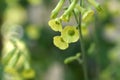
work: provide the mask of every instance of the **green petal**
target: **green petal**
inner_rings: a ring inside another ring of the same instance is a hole
[[[69,44],[64,41],[61,36],[56,36],[52,39],[54,39],[53,42],[55,46],[62,50],[64,50],[68,48],[69,46]]]
[[[71,26],[66,26],[61,33],[61,35],[64,41],[68,43],[70,43],[78,41],[79,37],[79,33],[77,29],[75,28],[77,27]]]
[[[56,31],[60,31],[61,33],[62,29],[62,26],[60,20],[53,19],[48,22],[48,23],[52,30]]]

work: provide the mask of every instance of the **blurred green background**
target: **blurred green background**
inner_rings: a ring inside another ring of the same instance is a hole
[[[30,52],[31,60],[31,65],[34,70],[35,70],[36,74],[35,78],[32,80],[84,80],[83,76],[83,72],[82,65],[78,64],[78,62],[76,61],[72,61],[74,62],[68,64],[64,64],[64,60],[68,57],[73,56],[77,53],[80,52],[80,48],[79,41],[73,44],[70,44],[70,47],[64,51],[60,50],[53,45],[53,37],[60,33],[54,33],[56,32],[52,31],[48,25],[50,14],[52,10],[56,5],[59,0],[0,0],[0,31],[4,23],[11,23],[14,25],[16,24],[22,26],[23,30],[24,30],[24,34],[22,38],[27,45],[28,48]],[[120,50],[120,35],[119,37],[120,31],[120,0],[99,0],[99,2],[102,6],[104,10],[105,11],[101,14],[96,14],[95,17],[95,21],[91,23],[88,27],[89,32],[84,38],[85,43],[85,47],[87,54],[87,65],[89,77],[89,80],[97,80],[96,78],[98,71],[100,80],[120,80]],[[3,45],[3,34],[1,34],[0,37],[0,51],[2,51]],[[91,47],[91,45],[95,43],[95,40],[97,40],[96,47]],[[93,31],[94,25],[96,26],[95,31],[96,32]],[[1,73],[2,72],[2,68],[0,68]]]

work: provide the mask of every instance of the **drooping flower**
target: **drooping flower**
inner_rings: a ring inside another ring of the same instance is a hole
[[[82,29],[82,35],[87,38],[89,35],[89,29],[86,27],[85,27],[80,28]]]
[[[61,33],[62,29],[62,25],[60,21],[61,20],[55,19],[51,19],[48,23],[52,30],[56,31],[60,31]]]
[[[63,14],[60,18],[61,18],[61,20],[65,21],[69,21],[67,17],[74,9],[78,1],[79,0],[72,0],[72,1],[69,7],[68,8]]]
[[[37,25],[31,24],[32,25],[28,25],[26,29],[26,32],[29,38],[33,40],[39,39],[41,35],[40,34],[40,29]]]
[[[6,66],[4,69],[4,74],[6,74],[2,76],[3,78],[3,80],[22,80],[22,79],[17,70],[14,68]]]
[[[68,43],[76,42],[79,38],[79,33],[77,29],[75,28],[77,27],[71,26],[67,26],[62,30],[61,35],[64,41]]]
[[[31,79],[35,77],[35,71],[32,69],[27,69],[29,70],[24,70],[22,73],[22,77],[26,79]]]
[[[83,14],[82,21],[84,22],[88,22],[94,14],[94,11],[92,10],[88,10]]]
[[[12,68],[7,66],[4,68],[4,72],[14,75],[18,75],[18,73],[15,68]]]
[[[61,36],[56,36],[52,39],[54,39],[53,42],[55,46],[62,50],[64,50],[68,48],[69,46],[69,44],[63,40]]]
[[[97,2],[95,1],[97,0],[88,0],[89,3],[95,7],[98,12],[103,12],[103,9],[101,5]]]

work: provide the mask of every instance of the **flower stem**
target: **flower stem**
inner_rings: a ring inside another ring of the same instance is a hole
[[[67,18],[67,14],[68,16],[72,10],[73,12],[75,5],[76,7],[76,3],[79,1],[77,0],[73,0],[69,3],[71,3],[67,10],[66,10],[60,18],[65,21],[67,21],[66,16]]]
[[[93,34],[95,45],[95,49],[96,47],[95,52],[96,57],[95,58],[97,67],[96,68],[96,79],[99,80],[101,79],[99,79],[100,69],[100,54],[99,53],[100,47],[99,40],[97,36],[98,36],[98,25],[97,27],[98,23],[97,14],[95,14],[94,25],[94,29],[93,27],[94,31],[93,29]],[[98,44],[99,46],[97,46]]]
[[[63,3],[64,5],[65,0],[60,0],[55,8],[52,12],[51,17],[52,19],[56,18],[59,12],[62,7]]]
[[[82,41],[80,42],[82,55],[83,61],[83,65],[82,63],[84,75],[84,80],[88,80],[87,66],[86,54],[85,49],[83,37],[81,28],[82,26],[81,27],[82,19],[82,14],[81,13],[83,12],[80,12],[79,17],[78,27],[80,39]],[[80,4],[81,8],[83,6],[82,2],[83,4],[83,0],[80,0]]]
[[[78,23],[79,22],[76,14],[74,10],[73,9],[73,12],[77,25]],[[71,0],[68,1],[71,3]]]
[[[78,19],[76,14],[74,10],[73,11],[73,13],[77,24],[78,24],[77,28],[78,27],[80,39],[81,39],[80,46],[81,44],[81,49],[80,49],[83,55],[81,56],[83,56],[82,63],[84,75],[84,80],[88,80],[87,67],[87,62],[86,64],[87,59],[86,61],[86,57],[85,53],[86,55],[84,44],[82,32],[81,28],[82,18],[82,12],[80,12],[79,17],[79,19]],[[80,5],[82,8],[83,4],[82,6],[83,1],[81,0],[80,1]],[[76,60],[80,63],[78,64],[81,64],[81,60],[80,59]],[[71,3],[71,0],[68,1]]]

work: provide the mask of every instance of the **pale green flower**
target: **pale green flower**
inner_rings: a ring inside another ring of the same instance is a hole
[[[62,37],[65,42],[70,43],[78,41],[79,37],[79,33],[77,29],[75,28],[77,27],[71,26],[67,26],[62,30],[61,35]]]
[[[103,9],[101,5],[97,2],[95,1],[97,0],[88,0],[88,2],[96,8],[98,12],[103,12]]]
[[[10,6],[11,6],[6,8],[4,12],[4,15],[3,15],[4,17],[3,17],[4,22],[11,23],[11,24],[21,24],[24,23],[27,20],[27,13],[26,10],[22,6],[19,6],[19,5]],[[9,3],[12,3],[12,2],[9,2]],[[7,0],[8,1],[8,0]],[[10,0],[9,1],[10,1]]]
[[[72,0],[72,1],[68,8],[63,14],[60,18],[61,18],[61,20],[65,21],[69,21],[67,17],[74,9],[78,1],[79,0]]]
[[[4,75],[2,76],[3,80],[22,80],[21,77],[16,69],[11,67],[5,67],[4,70]]]
[[[89,35],[89,29],[87,27],[83,27],[81,28],[82,30],[82,34],[84,37],[88,37]]]
[[[24,70],[22,73],[22,77],[26,79],[31,79],[35,77],[35,71],[32,69],[27,69],[29,70]]]
[[[88,10],[83,14],[82,19],[83,22],[88,22],[94,14],[94,11],[92,10]]]
[[[18,75],[18,73],[16,69],[11,67],[5,67],[4,70],[4,72],[14,75]]]
[[[52,30],[56,31],[60,31],[61,33],[62,29],[62,26],[60,20],[56,19],[53,19],[48,22],[48,23]]]
[[[61,36],[56,36],[52,39],[54,39],[53,42],[55,46],[62,50],[64,50],[68,48],[69,46],[69,44],[63,40]]]

